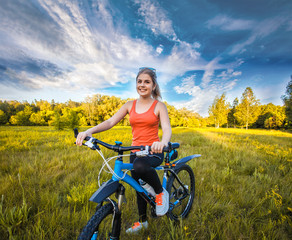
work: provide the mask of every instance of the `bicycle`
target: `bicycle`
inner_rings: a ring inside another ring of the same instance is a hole
[[[132,187],[148,202],[151,207],[151,213],[152,217],[157,217],[155,213],[155,196],[153,196],[126,172],[133,169],[133,163],[123,163],[123,157],[133,155],[137,157],[149,156],[152,157],[158,157],[150,154],[151,146],[134,146],[124,147],[120,141],[115,141],[115,146],[92,137],[86,137],[84,145],[98,152],[105,162],[99,173],[98,180],[100,187],[91,197],[89,200],[98,203],[94,214],[83,229],[78,238],[79,240],[114,239],[119,239],[121,227],[121,207],[123,202],[125,202],[125,187],[119,182],[122,181],[128,184]],[[189,160],[202,156],[199,154],[191,155],[172,162],[177,158],[178,154],[177,150],[181,144],[177,143],[169,143],[168,147],[164,147],[163,152],[166,153],[164,166],[160,165],[154,169],[159,170],[163,170],[163,178],[162,185],[169,193],[169,209],[166,215],[172,220],[176,221],[187,217],[191,209],[194,198],[195,190],[195,178],[191,167],[186,164]],[[105,182],[100,185],[100,175],[106,165],[112,175],[111,179]],[[99,145],[114,151],[119,155],[106,159],[103,155],[100,149]],[[110,167],[109,162],[116,157],[114,169]],[[124,151],[141,150],[136,152],[124,155]],[[115,193],[117,202],[109,197]],[[75,139],[78,134],[78,130],[74,129]]]

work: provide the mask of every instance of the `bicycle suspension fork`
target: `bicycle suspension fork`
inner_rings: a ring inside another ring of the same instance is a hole
[[[114,209],[114,214],[112,226],[111,238],[109,238],[113,240],[115,239],[119,239],[120,232],[121,226],[121,206],[122,204],[125,200],[125,189],[123,185],[121,183],[117,191],[118,204]]]
[[[122,203],[126,202],[125,193],[125,188],[124,186],[120,184],[120,185],[117,191],[118,197],[117,196],[118,202],[118,208],[120,212],[121,210]]]

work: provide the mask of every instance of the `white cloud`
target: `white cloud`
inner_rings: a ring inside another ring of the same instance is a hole
[[[174,30],[172,26],[172,21],[168,18],[165,10],[160,7],[158,2],[156,1],[146,0],[140,1],[142,0],[135,0],[135,3],[139,5],[140,6],[138,10],[139,14],[143,17],[146,25],[155,35],[162,35],[166,36],[172,40],[176,40],[178,38],[177,37]]]
[[[164,48],[163,45],[160,44],[156,49],[157,54],[159,55],[163,52]]]
[[[266,19],[262,21],[257,22],[253,20],[235,19],[228,16],[220,14],[211,19],[207,23],[207,28],[213,28],[217,27],[225,31],[230,31],[249,30],[250,32],[247,38],[240,42],[232,46],[230,53],[231,55],[240,53],[241,54],[247,51],[246,47],[252,44],[256,41],[268,36],[277,30],[281,26],[287,22],[287,17],[283,16],[278,16]],[[288,24],[288,31],[289,29],[289,22]]]
[[[221,74],[220,74],[217,76],[223,80],[226,80],[231,78],[234,77],[240,76],[243,73],[239,71],[235,71],[232,69],[227,69],[227,71],[222,71]]]
[[[191,100],[181,102],[177,102],[171,103],[177,108],[186,108],[192,111],[200,113],[201,116],[207,116],[208,114],[208,108],[217,94],[217,91],[213,87],[205,89],[201,89],[200,87],[196,87],[194,92],[193,90],[192,92],[192,96],[193,96]]]
[[[202,87],[207,87],[212,78],[215,70],[219,68],[224,68],[218,64],[221,59],[220,57],[217,57],[212,60],[205,66],[205,71],[202,80]]]
[[[195,85],[195,79],[196,75],[192,75],[192,76],[186,78],[182,80],[181,84],[180,85],[175,87],[174,89],[177,93],[182,94],[187,94],[192,96],[196,96],[197,92],[200,92],[200,87],[196,86]]]
[[[234,45],[229,53],[232,54],[242,53],[246,51],[245,47],[250,45],[256,41],[266,37],[273,33],[274,32],[282,25],[286,22],[287,18],[283,17],[279,16],[281,17],[276,17],[264,20],[263,21],[256,24],[255,23],[251,33],[248,38],[240,43]]]
[[[168,78],[171,77],[168,81],[179,75],[181,75],[190,70],[197,70],[204,69],[207,63],[203,58],[202,60],[201,55],[198,49],[200,47],[199,43],[196,42],[192,44],[188,43],[187,42],[178,40],[174,46],[173,47],[170,54],[168,55],[162,63],[161,68],[163,72],[165,72]]]
[[[196,75],[192,75],[182,80],[180,85],[177,86],[173,89],[179,94],[187,94],[193,97],[191,100],[180,102],[172,102],[177,108],[181,108],[185,107],[188,109],[199,113],[203,116],[208,116],[208,108],[212,103],[215,96],[220,95],[224,92],[230,91],[235,87],[238,80],[237,77],[241,75],[241,72],[237,71],[234,71],[234,69],[228,68],[220,73],[216,75],[214,74],[215,66],[219,67],[219,58],[211,61],[205,72],[204,76],[201,83],[196,85],[195,80]],[[236,65],[235,63],[230,65]]]
[[[99,1],[94,9],[98,24],[92,26],[81,11],[77,2],[57,2],[48,0],[40,3],[43,8],[46,12],[53,20],[48,28],[51,32],[56,34],[61,38],[48,48],[46,35],[50,33],[41,32],[44,26],[36,26],[42,29],[35,28],[33,32],[29,30],[32,24],[29,20],[25,25],[21,26],[21,18],[9,22],[9,16],[7,16],[7,27],[2,26],[2,30],[6,33],[11,42],[15,42],[13,48],[8,50],[4,47],[1,47],[1,53],[7,52],[7,57],[14,61],[24,61],[28,59],[36,62],[40,60],[54,64],[60,68],[61,74],[41,76],[32,72],[24,72],[19,73],[15,72],[18,82],[26,87],[37,88],[43,88],[52,86],[75,89],[82,88],[102,88],[112,86],[119,82],[124,83],[130,80],[133,76],[133,69],[137,69],[142,64],[153,62],[153,58],[155,51],[152,46],[139,39],[133,39],[125,34],[127,32],[114,28],[112,17],[106,6],[106,1]],[[18,28],[12,28],[16,21]],[[21,51],[22,58],[19,57]],[[55,31],[51,31],[53,29],[58,29]],[[107,28],[105,32],[103,28]]]
[[[255,23],[253,20],[236,19],[232,18],[231,18],[225,15],[218,15],[208,21],[207,22],[207,27],[209,28],[218,27],[222,29],[223,30],[228,31],[247,30],[252,29]]]
[[[63,73],[56,76],[48,76],[48,81],[39,80],[41,76],[34,76],[34,84],[45,87],[51,81],[53,85],[65,86],[70,88],[74,88],[80,85],[89,87],[90,83],[104,81],[97,85],[101,88],[114,83],[129,81],[140,66],[153,66],[161,73],[160,77],[161,83],[167,83],[177,76],[183,74],[188,70],[203,69],[207,63],[201,58],[199,50],[200,46],[198,42],[190,43],[177,39],[171,21],[164,10],[156,3],[149,1],[136,1],[139,6],[139,12],[144,19],[147,26],[155,30],[155,34],[160,34],[170,38],[175,43],[169,55],[163,56],[164,46],[160,45],[155,49],[144,40],[130,37],[127,33],[126,28],[121,28],[123,19],[120,19],[120,28],[114,24],[111,9],[107,1],[99,1],[94,3],[92,14],[94,18],[87,18],[76,1],[70,2],[64,1],[58,2],[50,0],[40,2],[41,6],[53,21],[44,22],[50,32],[42,32],[47,30],[42,26],[35,25],[34,31],[28,30],[35,22],[29,21],[22,25],[23,19],[17,18],[4,30],[11,40],[15,42],[15,54],[10,56],[17,62],[19,58],[19,49],[23,50],[23,60],[28,57],[29,59],[46,61],[58,66]],[[47,38],[52,32],[58,37],[50,40],[53,44],[48,47]],[[16,22],[19,30],[10,31]],[[112,70],[108,72],[102,71],[103,68]],[[70,85],[65,83],[71,79]],[[127,71],[130,75],[124,75]]]

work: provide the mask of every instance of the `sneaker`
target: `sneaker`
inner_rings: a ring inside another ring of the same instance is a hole
[[[127,229],[126,232],[127,233],[135,233],[141,230],[142,228],[147,229],[148,225],[148,221],[144,221],[146,222],[135,222],[132,227]]]
[[[156,214],[157,216],[161,216],[165,215],[168,211],[169,207],[169,195],[168,191],[164,188],[163,187],[163,191],[159,194],[156,195]]]

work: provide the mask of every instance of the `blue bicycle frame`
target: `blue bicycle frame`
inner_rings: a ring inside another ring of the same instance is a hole
[[[101,186],[92,196],[89,200],[97,203],[101,203],[103,201],[112,194],[117,191],[120,184],[119,181],[121,180],[126,183],[133,187],[141,196],[153,206],[155,205],[155,201],[148,193],[139,183],[126,173],[121,170],[133,170],[133,163],[123,163],[122,157],[118,157],[115,161],[114,173],[111,179],[101,185]],[[159,170],[166,170],[172,171],[194,158],[202,156],[197,154],[185,157],[176,161],[171,164],[171,168],[166,168],[163,166],[159,166],[154,169]],[[162,185],[166,190],[167,180],[167,175],[166,171],[165,171],[163,177]],[[177,203],[173,204],[176,205]]]

